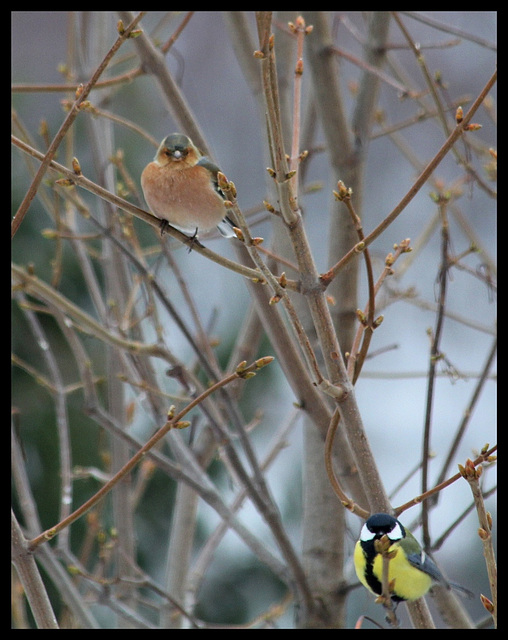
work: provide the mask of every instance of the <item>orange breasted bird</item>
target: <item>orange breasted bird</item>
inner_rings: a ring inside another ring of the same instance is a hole
[[[220,169],[207,157],[202,155],[189,138],[182,134],[175,133],[166,137],[161,143],[153,161],[146,166],[141,175],[141,184],[145,199],[150,209],[158,218],[185,233],[208,232],[216,226],[224,237],[231,237],[235,235],[232,229],[234,223],[226,216],[225,197],[218,185],[217,174]]]

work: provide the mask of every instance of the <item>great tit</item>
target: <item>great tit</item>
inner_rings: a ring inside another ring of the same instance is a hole
[[[462,587],[447,582],[436,565],[424,551],[413,535],[394,517],[385,513],[377,513],[370,516],[362,527],[359,539],[356,544],[354,554],[354,562],[356,573],[361,583],[375,595],[380,595],[382,591],[382,577],[383,559],[381,554],[375,549],[375,541],[386,535],[392,543],[388,551],[396,551],[395,556],[390,559],[388,573],[389,581],[393,586],[391,598],[394,603],[416,600],[426,594],[434,582],[453,587],[463,591],[468,595],[473,595]]]

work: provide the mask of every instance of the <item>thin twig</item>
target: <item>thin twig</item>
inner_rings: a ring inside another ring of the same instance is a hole
[[[325,466],[330,483],[334,491],[344,507],[356,514],[365,519],[369,516],[369,512],[362,508],[349,498],[342,488],[335,474],[333,467],[333,444],[336,431],[340,421],[340,412],[336,410],[329,425],[325,442]]]
[[[140,219],[147,223],[160,232],[160,219],[148,212],[136,206],[108,191],[82,175],[78,175],[72,170],[52,160],[49,164],[49,168],[66,176],[70,182],[81,187]],[[264,281],[259,271],[242,265],[217,254],[201,244],[201,243],[168,225],[166,233],[188,246],[194,251],[235,272],[256,282],[263,283]],[[32,156],[40,160],[45,156],[17,138],[12,135],[12,142],[22,150]],[[288,280],[286,287],[297,289],[297,283]]]
[[[479,37],[474,34],[465,31],[453,25],[446,24],[429,16],[409,11],[401,11],[399,12],[415,20],[431,26],[434,28],[459,37],[465,40],[468,40],[493,51],[497,51],[497,47],[491,42]]]
[[[461,473],[457,473],[426,492],[415,497],[409,501],[395,508],[394,509],[394,514],[398,517],[401,513],[414,506],[423,502],[432,496],[441,491],[461,478]],[[473,465],[476,466],[488,460],[497,449],[497,445],[494,445],[485,452],[481,454],[473,461]]]
[[[363,242],[365,246],[368,246],[383,233],[402,212],[417,194],[437,167],[446,156],[449,151],[455,143],[463,134],[464,128],[470,121],[486,97],[497,80],[497,69],[489,79],[484,87],[468,111],[461,123],[457,124],[455,128],[436,154],[423,170],[405,195],[396,206],[373,231],[366,236]],[[331,271],[335,272],[345,267],[358,253],[358,249],[355,244],[348,252],[337,264],[332,267]]]
[[[463,414],[463,417],[458,427],[454,438],[449,448],[449,452],[437,480],[438,484],[444,481],[444,478],[452,462],[453,458],[456,453],[464,433],[469,423],[475,407],[479,399],[485,383],[488,379],[488,375],[497,351],[497,336],[493,341],[492,345],[481,373],[471,395],[471,398]]]
[[[202,392],[197,398],[193,400],[183,409],[175,415],[168,416],[168,420],[126,464],[93,496],[66,518],[30,541],[29,547],[32,551],[41,544],[51,539],[63,529],[83,515],[116,486],[157,443],[172,429],[185,428],[189,424],[182,422],[182,418],[206,398],[217,390],[240,377],[245,379],[274,359],[270,358],[260,358],[250,365],[243,366]]]
[[[14,217],[11,227],[11,236],[14,236],[22,222],[27,211],[49,166],[66,134],[79,113],[81,104],[86,100],[93,87],[108,65],[110,61],[120,47],[129,36],[132,31],[141,19],[145,12],[140,12],[131,22],[119,36],[98,67],[87,84],[78,92],[75,101],[46,153],[38,170],[27,192]]]
[[[423,435],[422,458],[422,472],[421,479],[422,493],[426,492],[428,488],[429,460],[431,441],[430,435],[432,419],[432,411],[435,387],[435,375],[438,362],[441,356],[440,351],[440,343],[443,329],[448,277],[450,265],[449,260],[449,225],[447,215],[447,207],[448,203],[445,198],[441,198],[438,204],[441,218],[441,256],[438,274],[438,305],[435,328],[431,336],[431,346],[429,358],[429,369]],[[430,548],[430,540],[427,503],[423,503],[422,508],[423,539],[425,548]]]

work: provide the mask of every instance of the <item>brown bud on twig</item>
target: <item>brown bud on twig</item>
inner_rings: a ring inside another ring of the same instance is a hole
[[[75,174],[79,176],[83,174],[82,173],[79,161],[78,160],[75,156],[72,160],[72,167]]]

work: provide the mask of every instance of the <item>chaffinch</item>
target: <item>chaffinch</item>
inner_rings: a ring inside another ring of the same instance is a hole
[[[166,137],[161,143],[153,161],[146,166],[141,175],[141,184],[146,202],[153,213],[163,221],[162,226],[166,222],[185,233],[205,232],[217,227],[224,237],[234,237],[233,222],[227,217],[224,203],[225,197],[218,185],[217,173],[220,169],[207,157],[202,155],[189,138],[182,134],[175,133]]]

